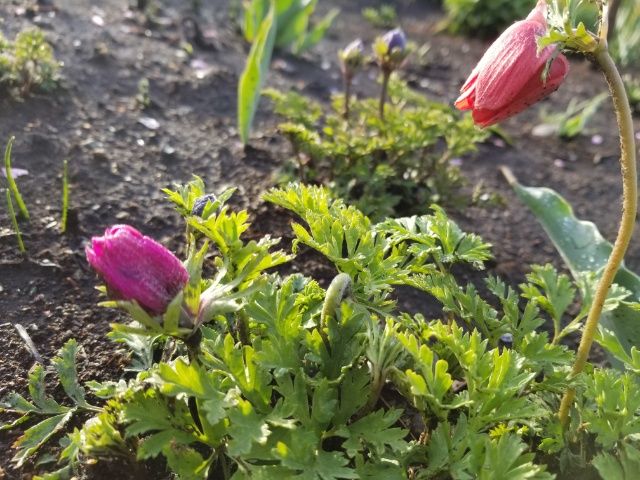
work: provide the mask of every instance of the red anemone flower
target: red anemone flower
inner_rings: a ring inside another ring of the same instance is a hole
[[[556,46],[548,46],[539,52],[537,40],[547,32],[546,13],[546,0],[539,0],[538,4],[525,20],[516,22],[503,33],[487,50],[461,89],[461,94],[454,104],[459,110],[472,110],[472,115],[475,123],[483,127],[489,126],[520,112],[554,92],[560,85],[568,73],[569,64],[565,56],[556,51]],[[550,60],[551,64],[544,79],[545,67]]]

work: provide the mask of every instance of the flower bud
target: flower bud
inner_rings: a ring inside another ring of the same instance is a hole
[[[402,29],[397,28],[386,33],[382,36],[377,38],[374,43],[373,48],[379,63],[382,68],[391,71],[399,68],[408,55],[407,40],[406,36]]]
[[[357,39],[350,43],[343,49],[338,52],[338,56],[340,61],[343,74],[348,75],[352,75],[364,65],[364,45],[361,39]]]
[[[202,216],[205,208],[208,203],[212,204],[216,202],[217,198],[215,194],[206,194],[196,199],[192,208],[191,215],[198,216]]]
[[[178,258],[165,247],[128,225],[117,225],[107,229],[103,237],[93,237],[90,244],[85,249],[87,260],[103,279],[111,296],[123,300],[134,300],[146,311],[152,315],[162,315],[172,300],[186,285],[189,279],[188,272]]]
[[[520,112],[554,92],[564,80],[569,70],[569,63],[565,56],[558,52],[554,44],[539,50],[538,39],[547,33],[546,10],[547,6],[545,0],[539,0],[537,5],[526,19],[516,22],[503,33],[487,50],[461,89],[461,94],[454,104],[459,110],[471,110],[474,122],[483,127],[495,124]]]
[[[407,41],[406,37],[404,33],[401,28],[397,28],[386,33],[382,38],[387,47],[387,51],[391,52],[395,49],[400,51],[404,51],[406,49]]]

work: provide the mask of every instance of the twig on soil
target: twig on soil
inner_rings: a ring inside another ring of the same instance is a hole
[[[43,364],[43,359],[25,328],[20,324],[15,323],[13,326],[17,331],[23,341],[24,341],[27,348],[38,363]]]

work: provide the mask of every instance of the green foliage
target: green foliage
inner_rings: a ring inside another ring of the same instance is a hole
[[[572,99],[564,112],[554,113],[542,112],[541,116],[543,123],[534,127],[534,134],[540,136],[546,136],[551,134],[555,134],[564,139],[571,139],[579,135],[584,133],[586,127],[591,118],[596,114],[602,102],[608,98],[608,93],[604,92],[590,99],[580,102]]]
[[[166,316],[114,327],[113,338],[131,351],[138,374],[125,380],[87,382],[92,395],[107,401],[100,407],[91,406],[76,373],[77,343],[70,341],[52,362],[72,406],[63,405],[44,392],[44,369],[37,365],[30,374],[30,400],[14,393],[2,402],[4,408],[21,416],[6,428],[18,428],[24,420],[44,415],[47,419],[26,430],[17,444],[16,463],[22,464],[66,426],[76,410],[94,415],[62,439],[57,471],[44,478],[70,478],[83,463],[114,457],[130,462],[159,458],[177,478],[281,479],[295,478],[315,480],[366,479],[551,479],[555,473],[581,468],[605,478],[630,478],[638,464],[640,421],[640,351],[619,351],[627,372],[592,367],[569,381],[573,353],[536,330],[544,321],[543,312],[555,322],[564,315],[578,288],[549,266],[537,267],[517,290],[494,277],[486,281],[493,299],[485,299],[473,285],[460,286],[451,267],[481,268],[490,255],[489,246],[478,237],[463,232],[436,206],[431,214],[376,222],[320,187],[295,185],[269,191],[264,199],[296,214],[294,254],[301,244],[315,249],[339,272],[326,291],[316,280],[298,273],[286,275],[267,270],[294,256],[272,251],[273,240],[245,241],[247,212],[230,212],[224,201],[215,200],[202,217],[190,215],[194,200],[206,189],[198,178],[186,186],[167,193],[188,224],[190,285],[178,296],[186,313],[193,309],[190,289],[197,288],[201,304],[195,322],[184,336]],[[410,315],[396,306],[397,287],[416,287],[441,306],[432,317]],[[562,392],[570,385],[577,387],[576,422],[564,433],[555,415]],[[211,303],[211,287],[216,308],[202,318],[201,311]]]
[[[343,119],[344,104],[341,98],[334,99],[332,110],[321,115],[322,110],[319,104],[294,92],[284,93],[272,90],[264,92],[274,101],[274,110],[287,120],[278,127],[291,143],[294,154],[293,162],[284,174],[284,180],[299,179],[303,181],[328,185],[336,195],[355,205],[366,214],[378,219],[394,214],[422,214],[432,202],[457,206],[465,202],[458,190],[464,181],[458,169],[450,163],[452,159],[475,150],[475,145],[489,134],[474,127],[470,117],[461,117],[447,105],[429,101],[412,91],[400,80],[393,78],[389,90],[391,104],[387,106],[384,121],[379,118],[377,101],[372,99],[352,101],[350,121]]]
[[[619,9],[617,15],[616,22],[610,45],[611,53],[616,62],[625,67],[635,66],[640,59],[640,4],[631,0],[621,0]]]
[[[394,7],[391,5],[383,4],[379,8],[371,7],[367,7],[362,10],[362,17],[375,27],[387,29],[392,28],[397,24],[397,13]]]
[[[30,29],[19,32],[13,42],[6,39],[0,33],[0,88],[6,88],[18,97],[24,97],[37,90],[49,91],[57,85],[59,65],[54,57],[52,48],[46,40],[42,31],[35,29]]]
[[[623,75],[623,79],[629,102],[635,113],[640,113],[640,78],[627,74]]]
[[[487,37],[495,35],[515,21],[525,18],[535,5],[537,0],[444,0],[443,5],[447,15],[442,26],[454,33],[462,33]]]
[[[261,24],[268,15],[271,8],[273,8],[275,16],[272,22],[276,26],[275,48],[291,48],[294,53],[300,53],[312,47],[321,40],[339,12],[334,9],[312,27],[310,21],[319,0],[248,0],[243,3],[243,15],[242,28],[245,38],[249,42],[254,43],[260,35]]]
[[[45,386],[46,370],[41,364],[35,364],[29,373],[28,386],[30,400],[17,393],[11,393],[0,401],[0,412],[9,412],[20,415],[17,419],[11,423],[0,426],[0,430],[10,429],[35,418],[37,422],[25,430],[23,434],[14,445],[17,450],[12,460],[20,467],[30,458],[35,456],[41,447],[57,434],[63,430],[77,412],[94,410],[95,408],[86,402],[84,389],[79,383],[76,368],[76,360],[79,350],[76,340],[69,340],[60,350],[57,357],[53,358],[52,365],[65,392],[72,405],[68,406],[59,403],[51,396],[46,393]]]
[[[7,180],[8,188],[7,189],[15,200],[21,214],[25,219],[29,220],[30,216],[28,210],[15,181],[13,177],[13,172],[11,166],[11,158],[12,148],[15,137],[10,137],[5,150],[4,158],[5,176]]]
[[[324,18],[311,28],[310,19],[315,10],[318,0],[248,0],[243,3],[243,18],[242,27],[246,41],[253,43],[238,85],[238,123],[240,136],[243,143],[248,142],[253,121],[261,95],[262,88],[266,80],[272,55],[274,48],[291,48],[294,53],[298,54],[312,47],[321,40],[339,12],[335,9],[330,10]]]
[[[267,76],[275,43],[277,30],[277,19],[273,4],[259,24],[259,27],[256,34],[243,71],[238,84],[238,125],[241,139],[246,145],[248,141],[251,128],[261,94],[261,90]]]
[[[595,224],[577,219],[567,201],[551,189],[521,186],[514,178],[509,180],[519,198],[535,215],[567,265],[580,288],[584,303],[579,317],[585,317],[598,279],[599,273],[606,263],[613,246],[602,237]],[[632,347],[640,345],[640,310],[637,305],[640,300],[640,277],[623,266],[616,275],[614,288],[611,289],[600,320],[601,338],[607,341],[605,345],[612,358],[623,361],[631,351]],[[575,321],[566,326],[571,331],[577,326]],[[611,335],[606,334],[607,329],[611,331]],[[558,321],[554,320],[557,329]]]

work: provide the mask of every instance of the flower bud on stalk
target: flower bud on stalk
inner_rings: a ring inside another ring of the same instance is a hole
[[[364,63],[364,45],[361,39],[357,39],[338,52],[344,85],[345,105],[344,118],[348,119],[349,115],[349,111],[351,92],[352,81],[354,76]]]
[[[547,33],[546,10],[546,2],[541,0],[525,20],[516,22],[503,33],[487,50],[461,89],[461,94],[454,104],[459,110],[471,110],[474,122],[483,127],[489,126],[517,114],[554,92],[564,80],[569,70],[569,64],[565,56],[560,53],[555,45],[550,45],[539,51],[538,46],[538,39]]]
[[[406,36],[401,28],[396,28],[377,38],[372,46],[382,73],[382,88],[380,100],[380,118],[384,120],[384,108],[386,101],[388,84],[391,73],[401,67],[409,53]]]
[[[208,203],[214,204],[217,200],[217,196],[214,194],[206,194],[196,199],[192,208],[191,215],[202,217],[202,216],[206,207]]]
[[[90,244],[85,249],[87,259],[91,265],[104,280],[111,296],[123,300],[134,300],[151,315],[162,315],[176,295],[185,287],[189,279],[189,274],[179,259],[165,247],[128,225],[117,225],[107,229],[102,237],[93,237]]]

